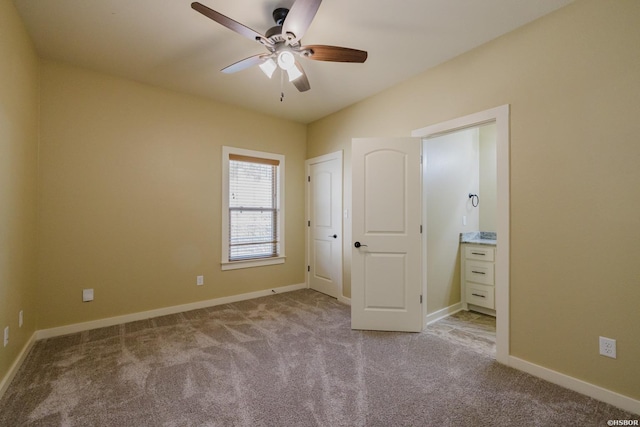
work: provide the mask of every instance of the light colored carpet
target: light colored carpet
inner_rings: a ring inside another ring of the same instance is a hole
[[[115,326],[37,342],[0,403],[0,426],[384,426],[604,426],[609,419],[636,419],[634,415],[496,363],[492,358],[427,332],[417,334],[351,331],[350,308],[310,289]]]
[[[495,358],[496,348],[496,318],[491,316],[471,311],[466,311],[462,310],[428,325],[424,332],[434,335],[483,354],[490,357]]]

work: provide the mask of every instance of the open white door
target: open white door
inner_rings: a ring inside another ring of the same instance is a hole
[[[368,138],[352,140],[352,234],[353,238],[352,255],[352,329],[358,329],[417,332],[423,329],[422,291],[421,196],[421,141],[417,138]]]

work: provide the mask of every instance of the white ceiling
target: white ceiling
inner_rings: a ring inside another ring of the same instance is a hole
[[[311,90],[300,94],[285,78],[284,88],[285,100],[280,102],[280,79],[276,73],[270,81],[257,66],[234,74],[223,74],[219,70],[246,57],[268,51],[263,47],[192,10],[190,0],[14,0],[41,57],[60,61],[158,86],[211,98],[226,103],[305,123],[313,121],[365,98],[525,24],[571,2],[564,0],[324,0],[303,40],[303,44],[322,44],[348,47],[368,51],[369,55],[365,64],[335,63],[300,59],[310,81]],[[273,25],[272,11],[278,7],[290,8],[295,0],[199,0],[205,5],[263,34]]]

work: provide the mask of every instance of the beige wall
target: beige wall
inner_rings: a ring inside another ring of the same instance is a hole
[[[497,208],[497,168],[496,135],[496,123],[478,127],[479,131],[480,185],[479,193],[480,199],[479,206],[480,226],[479,231],[497,232],[496,216]]]
[[[427,282],[427,313],[430,314],[461,302],[459,241],[460,233],[479,231],[479,209],[472,206],[468,193],[478,194],[479,182],[479,132],[476,127],[425,140],[423,148],[423,156],[426,163],[423,174],[423,189],[426,200],[426,230],[428,238],[426,256]],[[466,225],[463,225],[463,217],[466,217]]]
[[[345,149],[345,208],[350,209],[350,144],[352,137],[409,135],[411,130],[505,104],[511,104],[511,223],[510,354],[634,398],[640,399],[640,338],[640,285],[638,271],[640,218],[639,214],[640,152],[640,83],[640,2],[635,0],[585,0],[576,2],[526,26],[351,107],[311,124],[308,130],[308,158]],[[598,355],[598,335],[617,339],[618,359],[610,359]],[[345,295],[350,295],[350,229],[345,227]]]
[[[9,325],[10,337],[8,347],[3,347],[0,341],[0,384],[35,330],[37,317],[36,308],[36,234],[38,89],[38,61],[33,47],[11,1],[0,0],[0,340],[5,327]],[[18,312],[24,310],[24,326],[20,328],[18,322]]]
[[[208,100],[176,93],[44,60],[42,65],[41,98],[40,201],[39,330],[48,328],[304,282],[304,163],[306,156],[306,126],[215,103]],[[221,272],[221,149],[223,145],[280,153],[286,155],[286,264]],[[82,288],[95,289],[95,301],[82,303]],[[204,275],[205,286],[196,286],[196,275]]]

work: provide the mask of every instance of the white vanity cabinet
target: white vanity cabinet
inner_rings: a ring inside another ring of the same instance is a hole
[[[495,267],[495,246],[487,245],[481,245],[465,243],[461,245],[461,296],[462,308],[465,310],[473,309],[477,311],[495,316],[495,281],[494,277]]]

